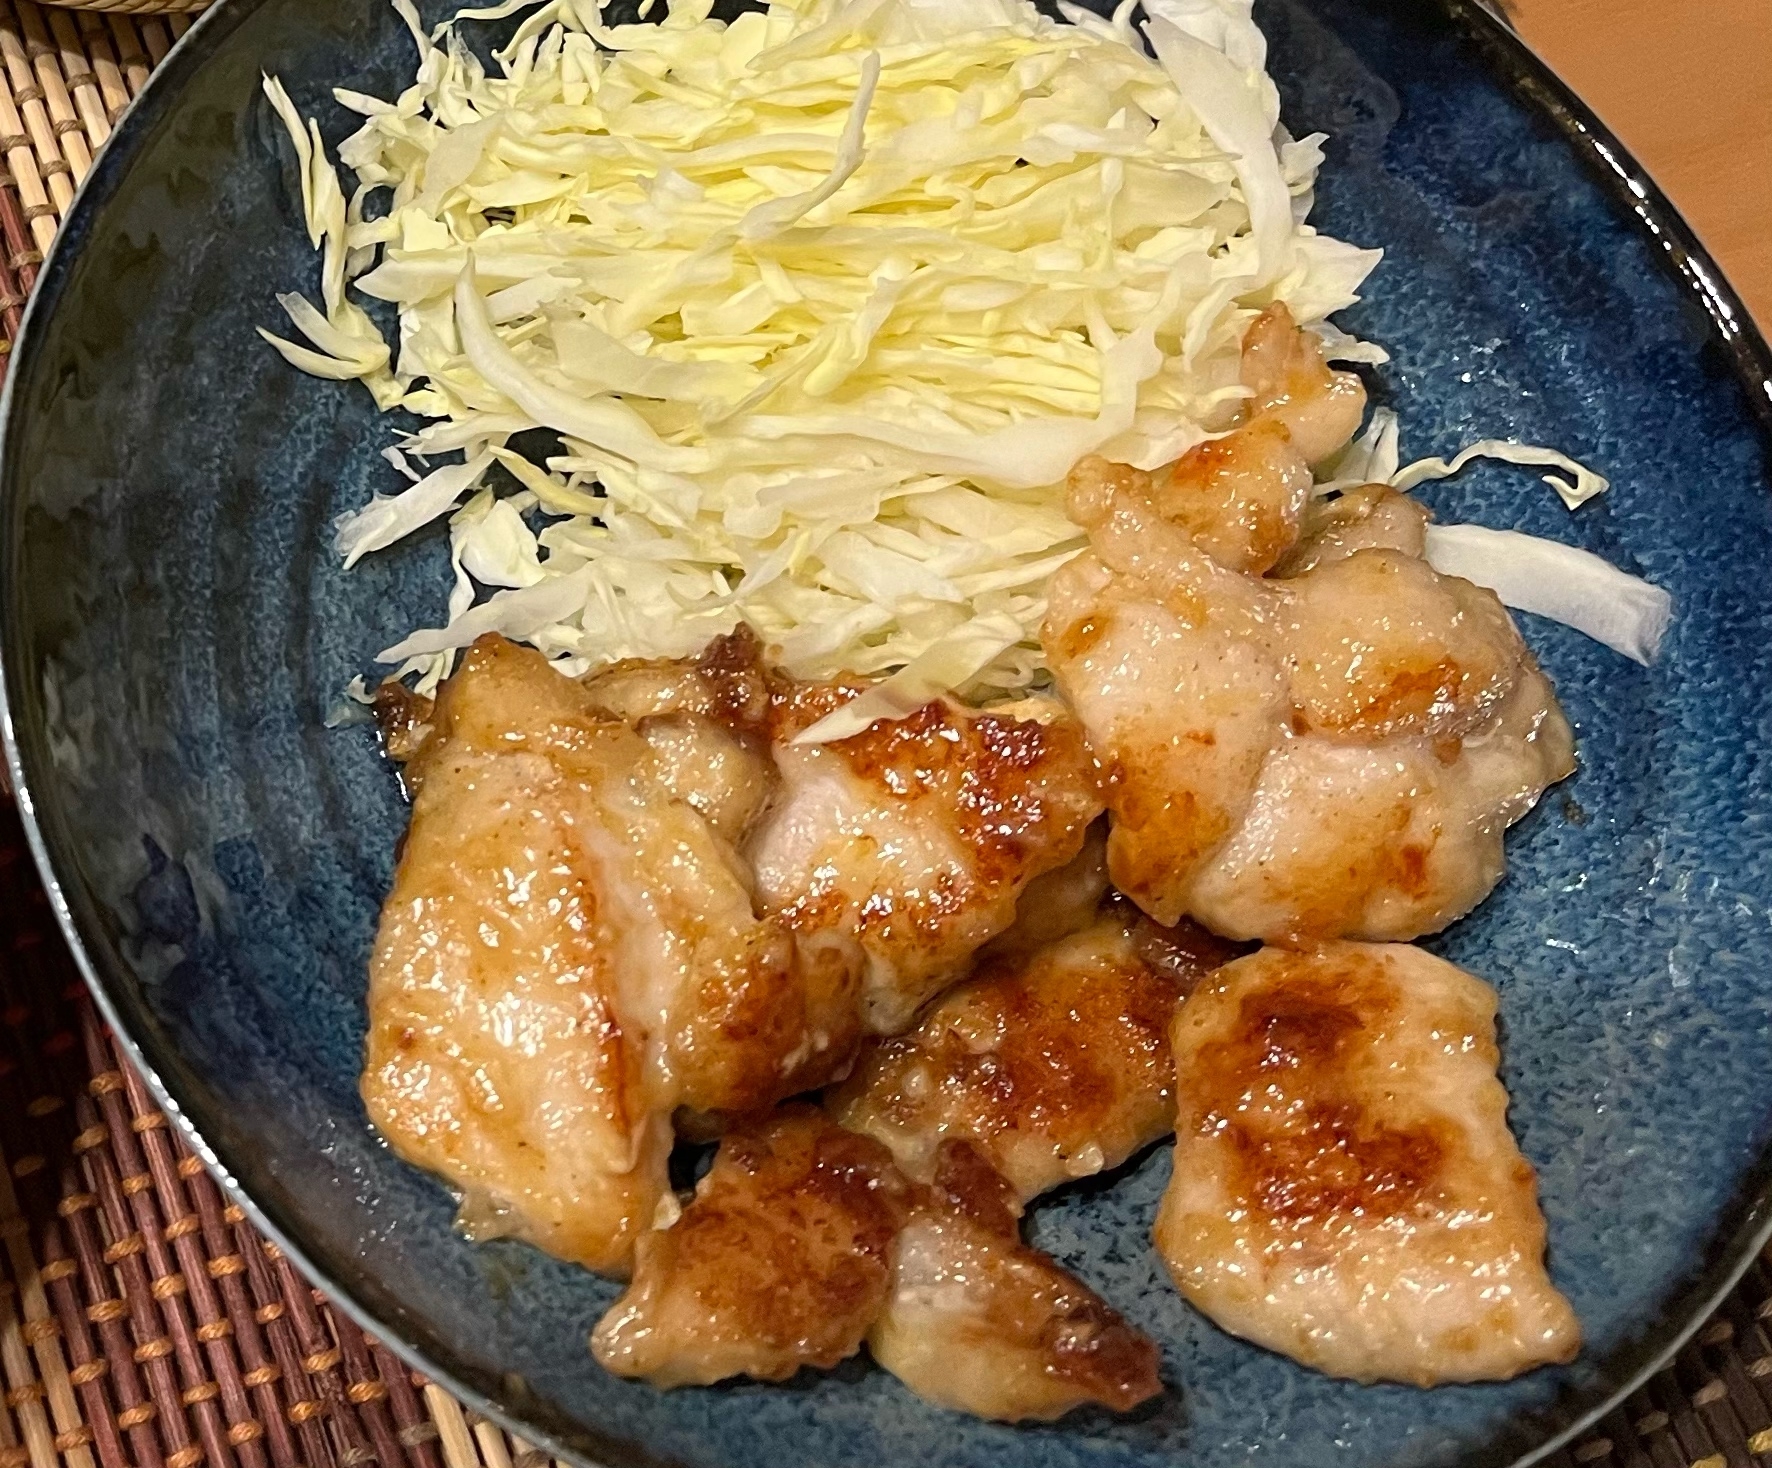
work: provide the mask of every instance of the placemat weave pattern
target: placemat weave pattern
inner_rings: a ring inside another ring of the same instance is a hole
[[[550,1468],[546,1456],[463,1407],[337,1313],[249,1226],[168,1124],[94,1012],[56,929],[10,804],[0,797],[0,1468],[511,1468]],[[189,22],[179,15],[142,19],[0,1],[0,355],[9,350],[25,300],[64,210],[120,113]],[[1676,1361],[1571,1450],[1548,1459],[1553,1468],[1755,1468],[1772,1464],[1772,1263],[1764,1258]]]

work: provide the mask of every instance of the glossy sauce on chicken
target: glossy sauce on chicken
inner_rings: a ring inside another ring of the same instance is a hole
[[[831,1125],[815,1108],[796,1105],[729,1131],[710,1169],[676,1223],[640,1238],[632,1284],[600,1322],[593,1336],[593,1354],[606,1369],[665,1387],[716,1381],[741,1374],[764,1380],[784,1379],[803,1366],[830,1367],[856,1352],[887,1300],[892,1243],[911,1209],[912,1191],[879,1143]]]
[[[401,1155],[442,1175],[463,1192],[462,1222],[477,1238],[513,1234],[592,1268],[620,1271],[665,1194],[669,1127],[651,1105],[645,1036],[620,1020],[607,909],[587,843],[596,841],[606,795],[622,785],[644,755],[644,746],[624,725],[602,716],[534,653],[496,642],[475,648],[425,720],[403,722],[413,813],[371,960],[367,1052],[362,1088],[371,1117]]]
[[[1256,409],[1247,423],[1153,475],[1093,459],[1078,465],[1067,486],[1070,513],[1090,534],[1090,549],[1053,576],[1043,640],[1059,686],[1080,717],[1103,775],[1112,824],[1107,856],[1113,883],[1162,923],[1190,915],[1226,937],[1292,944],[1342,937],[1400,941],[1436,931],[1477,905],[1502,876],[1504,829],[1573,768],[1572,737],[1551,690],[1494,594],[1433,570],[1422,558],[1424,513],[1390,489],[1371,485],[1313,507],[1300,498],[1298,466],[1336,448],[1358,419],[1358,383],[1325,367],[1316,344],[1276,308],[1250,328],[1243,364]]]
[[[1574,1355],[1580,1336],[1572,1311],[1544,1271],[1545,1224],[1537,1206],[1535,1176],[1506,1127],[1507,1096],[1496,1074],[1494,990],[1461,970],[1410,946],[1334,943],[1298,953],[1268,948],[1219,970],[1179,1012],[1173,1029],[1178,1105],[1174,1174],[1156,1223],[1155,1241],[1182,1293],[1221,1326],[1333,1375],[1420,1383],[1498,1379]]]
[[[1020,1240],[1010,1192],[968,1144],[948,1142],[936,1157],[935,1178],[894,1243],[891,1286],[884,1308],[867,1335],[875,1359],[928,1402],[1001,1421],[1052,1420],[1089,1403],[1125,1412],[1160,1392],[1158,1348],[1099,1296],[1045,1254]]]
[[[1049,1419],[1090,1401],[1124,1410],[1158,1391],[1156,1348],[1086,1286],[1019,1238],[1013,1193],[979,1153],[962,1143],[944,1143],[925,1185],[903,1178],[880,1143],[843,1129],[812,1107],[791,1106],[733,1127],[679,1220],[641,1239],[633,1281],[593,1332],[593,1352],[606,1369],[663,1387],[709,1383],[736,1375],[779,1381],[804,1366],[829,1367],[857,1351],[865,1338],[879,1363],[931,1402],[1002,1420]]]
[[[838,685],[787,685],[777,699],[771,731],[782,790],[746,845],[763,911],[799,935],[831,934],[854,940],[866,957],[862,1024],[873,1034],[903,1029],[922,1002],[965,975],[977,950],[1012,924],[1020,891],[1042,874],[1064,866],[1078,854],[1101,804],[1078,724],[1055,703],[1042,706],[1043,717],[966,710],[945,701],[932,702],[901,720],[879,722],[857,735],[825,745],[796,744],[799,735],[858,691]]]
[[[1064,1182],[1114,1167],[1173,1128],[1174,1098],[1168,1030],[1177,1005],[1195,980],[1238,950],[1199,931],[1141,941],[1137,930],[1148,925],[1122,909],[1025,957],[997,960],[934,1003],[911,1032],[868,1044],[848,1079],[829,1093],[827,1103],[841,1124],[882,1140],[910,1175],[928,1180],[944,1143],[963,1140],[978,1150],[1011,1185],[1019,1204]]]

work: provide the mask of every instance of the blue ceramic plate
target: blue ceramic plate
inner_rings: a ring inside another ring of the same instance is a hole
[[[1533,1454],[1617,1396],[1676,1344],[1763,1238],[1772,1115],[1772,808],[1766,792],[1772,735],[1772,498],[1766,493],[1765,348],[1669,209],[1602,132],[1482,14],[1406,0],[1270,0],[1261,8],[1293,131],[1332,134],[1318,219],[1337,234],[1390,252],[1348,326],[1390,347],[1378,394],[1402,409],[1408,451],[1442,453],[1489,434],[1560,445],[1614,476],[1614,492],[1572,516],[1526,472],[1487,468],[1431,496],[1450,516],[1572,539],[1674,591],[1678,613],[1661,665],[1642,670],[1551,624],[1525,626],[1580,731],[1583,770],[1515,831],[1506,885],[1438,946],[1500,987],[1513,1125],[1540,1174],[1554,1276],[1580,1312],[1589,1343],[1577,1363],[1509,1384],[1422,1391],[1335,1383],[1216,1331],[1169,1289],[1146,1234],[1169,1164],[1166,1148],[1037,1209],[1031,1233],[1163,1344],[1168,1399],[1127,1421],[1083,1413],[1055,1427],[1011,1430],[940,1413],[862,1363],[777,1388],[745,1384],[664,1395],[595,1370],[584,1339],[615,1287],[515,1244],[474,1248],[453,1235],[444,1188],[394,1159],[369,1130],[356,1090],[368,945],[405,816],[397,783],[364,729],[327,733],[321,720],[365,653],[441,616],[447,579],[442,531],[342,574],[327,546],[330,520],[389,480],[368,395],[288,371],[251,334],[276,314],[272,294],[316,272],[293,206],[289,150],[257,87],[261,67],[282,75],[299,105],[343,131],[328,83],[385,94],[410,73],[408,37],[379,0],[226,0],[184,40],[98,163],[46,269],[9,380],[4,440],[4,660],[10,754],[45,876],[102,1005],[264,1225],[338,1297],[435,1375],[562,1452],[618,1464],[738,1468],[1229,1465],[1500,1463]]]

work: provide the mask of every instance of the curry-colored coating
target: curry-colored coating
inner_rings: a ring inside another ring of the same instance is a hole
[[[828,1368],[857,1351],[888,1296],[891,1244],[910,1209],[912,1191],[880,1144],[835,1126],[816,1108],[797,1104],[729,1130],[711,1168],[673,1226],[644,1234],[638,1245],[633,1281],[599,1322],[591,1342],[597,1361],[616,1374],[644,1378],[661,1387],[711,1383],[737,1374],[765,1380],[783,1380],[803,1366]]]
[[[1174,1026],[1178,1108],[1174,1174],[1156,1225],[1156,1243],[1182,1292],[1221,1326],[1334,1375],[1417,1383],[1498,1379],[1573,1355],[1580,1341],[1575,1317],[1544,1271],[1545,1224],[1537,1206],[1535,1177],[1506,1127],[1506,1094],[1495,1075],[1494,991],[1461,970],[1409,946],[1334,943],[1301,952],[1267,949],[1222,968],[1182,1007]]]
[[[1125,1412],[1160,1392],[1158,1347],[1087,1286],[1019,1237],[1013,1194],[970,1143],[948,1140],[935,1154],[933,1186],[924,1191],[893,1248],[893,1283],[884,1309],[867,1337],[876,1360],[919,1395],[938,1405],[1002,1421],[1051,1420],[1087,1403]]]
[[[1029,881],[1074,859],[1101,804],[1080,729],[1073,718],[1049,702],[1035,719],[1020,705],[1015,713],[972,712],[946,701],[934,701],[900,720],[878,722],[855,736],[823,745],[795,745],[792,738],[855,695],[851,686],[779,684],[771,729],[782,791],[744,848],[755,868],[761,912],[804,937],[822,934],[858,941],[867,961],[863,1024],[876,1034],[901,1030],[924,1000],[966,973],[977,950],[1013,923],[1018,896]]]
[[[1026,956],[988,962],[974,977],[938,999],[909,1033],[867,1044],[850,1076],[826,1096],[836,1119],[885,1143],[910,1175],[928,1180],[941,1146],[955,1139],[972,1144],[1013,1187],[1021,1203],[1066,1181],[1111,1168],[1172,1129],[1175,1103],[1168,1030],[1176,1005],[1199,977],[1241,950],[1198,931],[1143,935],[1154,926],[1122,908],[1102,916],[1093,926]]]

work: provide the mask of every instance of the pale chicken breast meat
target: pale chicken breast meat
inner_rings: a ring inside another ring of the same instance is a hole
[[[979,1151],[1012,1187],[1019,1205],[1056,1186],[1113,1167],[1173,1129],[1173,1065],[1168,1046],[1170,1019],[1193,981],[1239,951],[1196,928],[1144,939],[1139,930],[1153,926],[1122,907],[1099,918],[1092,926],[1025,956],[995,960],[935,1002],[907,1034],[869,1043],[848,1079],[827,1094],[827,1104],[840,1123],[883,1141],[910,1175],[928,1181],[944,1143],[963,1140]]]
[[[1503,874],[1503,831],[1573,767],[1573,741],[1550,688],[1494,594],[1436,571],[1421,559],[1425,513],[1385,486],[1366,486],[1316,506],[1297,466],[1334,450],[1357,425],[1362,397],[1355,380],[1327,369],[1315,341],[1279,309],[1262,314],[1245,339],[1244,372],[1254,411],[1246,423],[1153,474],[1086,459],[1070,475],[1067,509],[1090,536],[1090,549],[1053,575],[1042,639],[1059,688],[1079,716],[1103,775],[1111,822],[1107,859],[1113,883],[1161,923],[1191,916],[1228,937],[1292,944],[1336,937],[1405,941],[1439,929],[1480,903]]]
[[[1267,757],[1242,826],[1194,873],[1188,907],[1201,921],[1232,937],[1306,943],[1324,935],[1346,934],[1375,939],[1404,939],[1439,930],[1470,911],[1492,891],[1505,872],[1505,830],[1533,807],[1543,790],[1574,771],[1573,735],[1545,675],[1528,663],[1491,719],[1463,739],[1402,738],[1371,744],[1285,732]]]
[[[1048,1255],[1021,1241],[1009,1189],[966,1142],[948,1142],[937,1155],[934,1184],[924,1192],[893,1245],[891,1282],[884,1308],[867,1335],[874,1358],[920,1396],[940,1406],[1000,1421],[1053,1420],[1085,1404],[1126,1412],[1162,1391],[1156,1345]]]
[[[772,729],[780,789],[746,844],[762,913],[804,941],[847,941],[859,944],[866,960],[861,1023],[872,1034],[902,1030],[924,1001],[966,974],[978,949],[1013,924],[1019,894],[1032,880],[1075,859],[1101,804],[1079,726],[1070,715],[1049,701],[1039,719],[1026,711],[975,712],[946,701],[934,701],[901,720],[878,722],[860,734],[827,744],[797,744],[794,738],[859,691],[843,685],[797,684],[778,693]]]
[[[1576,1317],[1545,1271],[1546,1226],[1537,1202],[1535,1176],[1507,1128],[1507,1096],[1496,1074],[1495,993],[1479,979],[1412,946],[1340,943],[1299,951],[1266,949],[1218,970],[1177,1014],[1172,1033],[1179,1099],[1174,1171],[1156,1223],[1155,1242],[1182,1294],[1223,1328],[1336,1376],[1418,1383],[1504,1379],[1542,1364],[1570,1360],[1580,1344]]]

